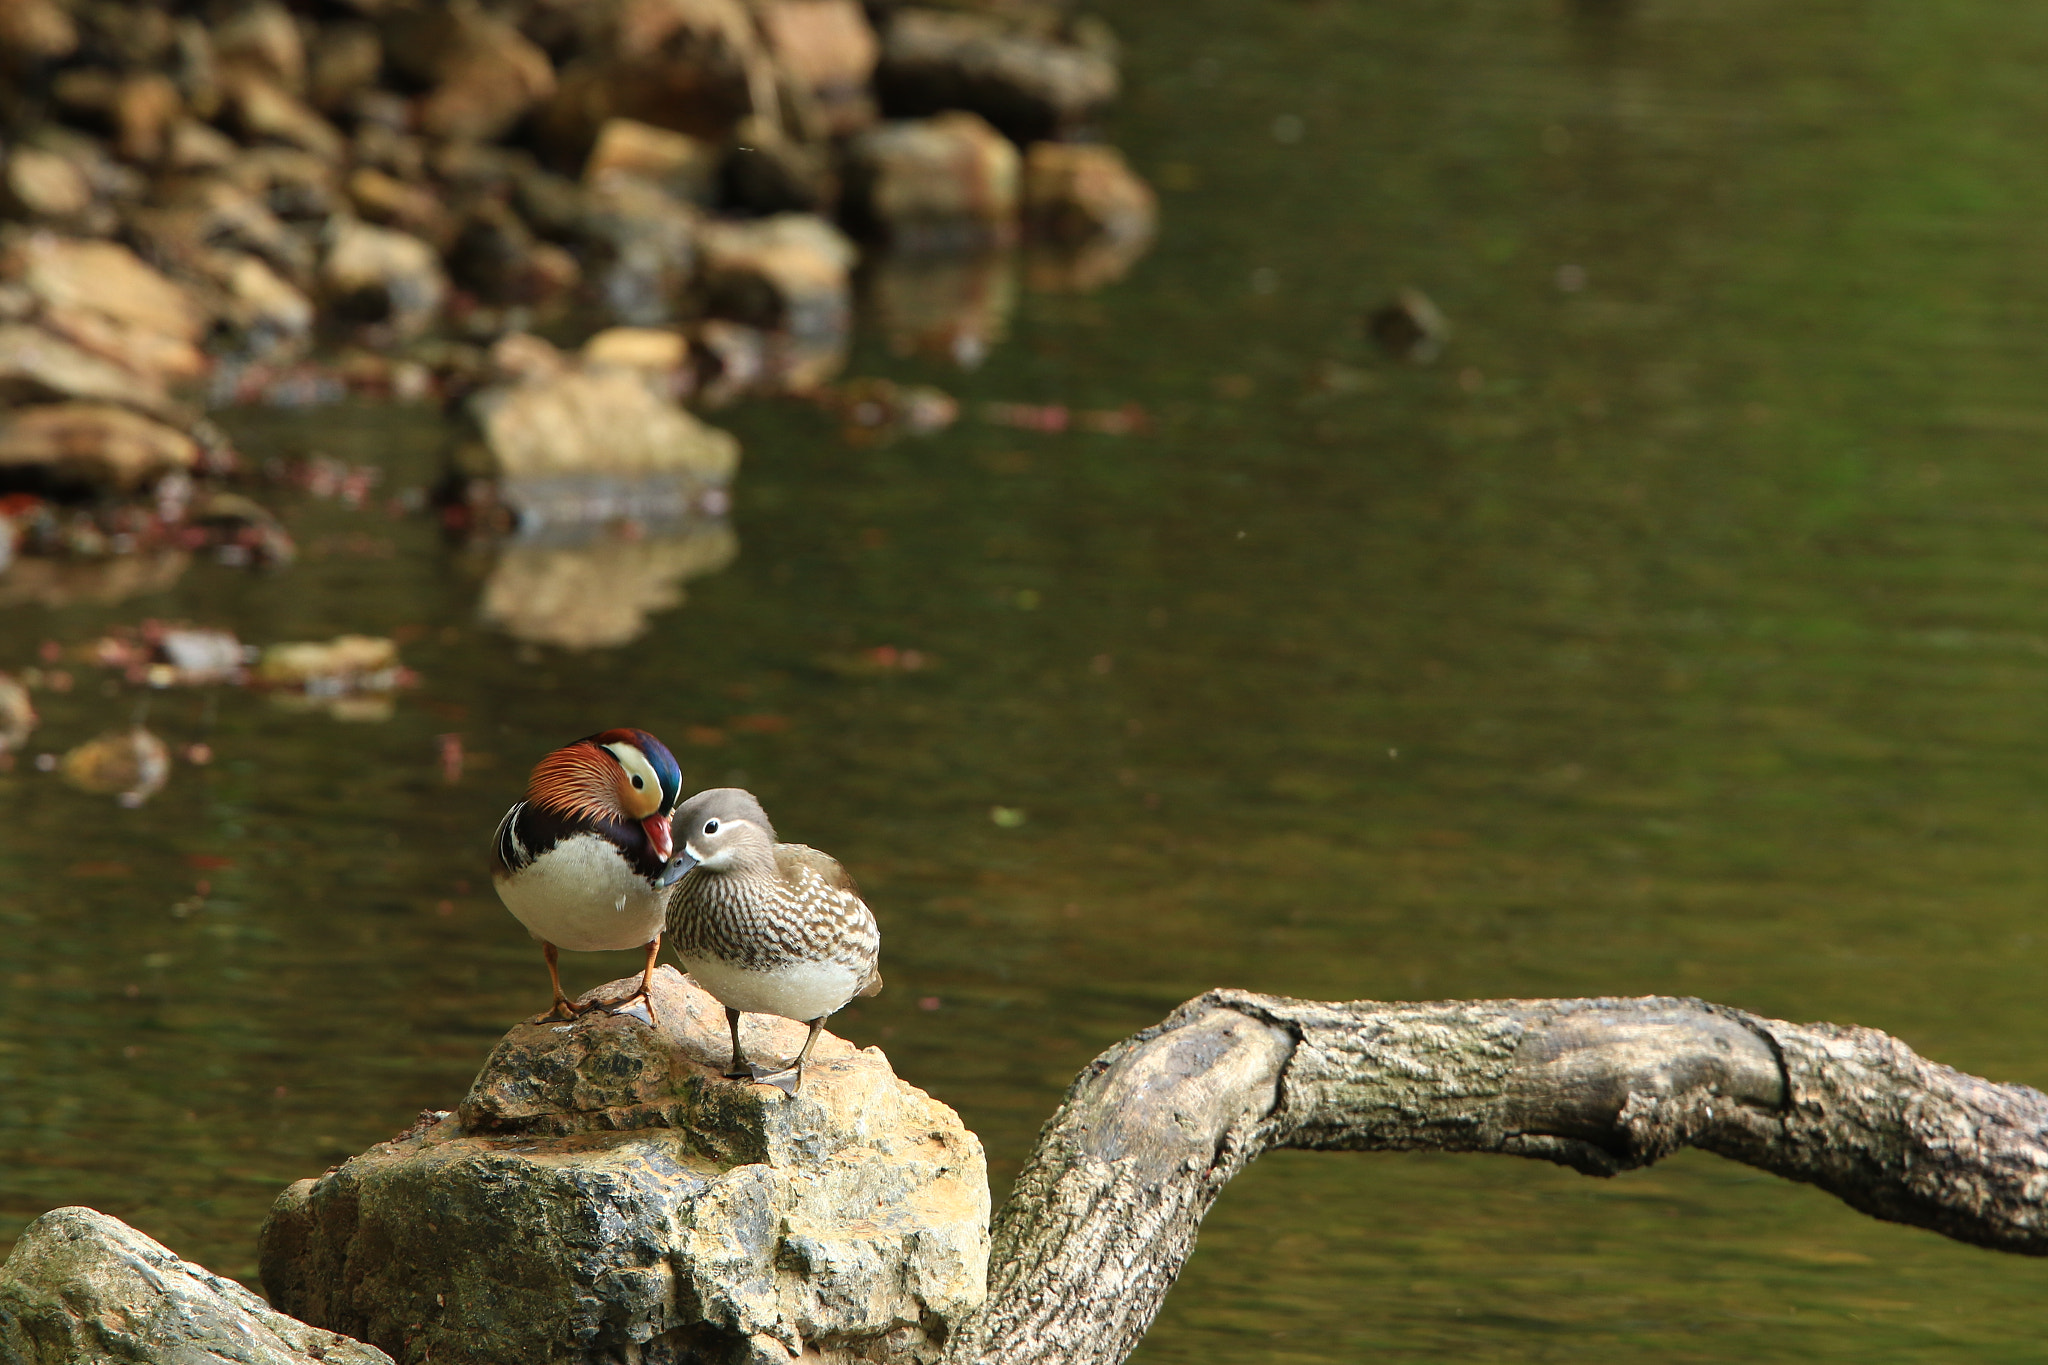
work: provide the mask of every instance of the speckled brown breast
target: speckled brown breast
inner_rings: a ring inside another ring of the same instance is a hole
[[[776,844],[776,872],[691,870],[678,884],[668,912],[668,931],[681,957],[711,957],[748,970],[765,971],[802,962],[834,962],[860,970],[872,969],[878,955],[880,931],[848,873],[830,856],[801,844]]]

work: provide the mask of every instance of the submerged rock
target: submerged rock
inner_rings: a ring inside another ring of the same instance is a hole
[[[259,1239],[263,1282],[274,1304],[310,1320],[382,1345],[407,1365],[593,1365],[620,1360],[753,1360],[782,1355],[823,1362],[936,1360],[951,1329],[980,1303],[986,1274],[988,1193],[981,1145],[950,1109],[895,1077],[882,1053],[822,1035],[797,1095],[722,1079],[728,1049],[722,1007],[671,967],[654,976],[653,1016],[586,1014],[574,1024],[523,1023],[505,1036],[455,1113],[426,1113],[413,1129],[280,1196]],[[749,1016],[749,1047],[765,1057],[794,1055],[803,1026]],[[621,980],[584,998],[616,997],[631,987]]]
[[[46,1213],[30,1224],[0,1270],[0,1357],[14,1365],[75,1365],[79,1362],[121,1362],[142,1365],[229,1362],[244,1365],[388,1365],[391,1358],[377,1348],[298,1322],[270,1309],[254,1292],[178,1257],[162,1245],[116,1218],[75,1205]]]
[[[170,771],[170,751],[162,739],[138,724],[127,729],[109,731],[68,751],[62,758],[61,771],[70,784],[87,793],[117,795],[123,806],[138,807],[165,785]]]

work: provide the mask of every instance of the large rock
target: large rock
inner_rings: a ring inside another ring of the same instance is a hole
[[[850,219],[865,232],[909,249],[952,248],[1010,241],[1016,235],[1020,185],[1020,159],[1016,147],[985,120],[971,113],[955,111],[925,119],[893,122],[870,128],[853,139],[848,150],[848,207]]]
[[[654,479],[704,487],[724,487],[739,465],[739,443],[731,434],[704,424],[624,370],[595,367],[486,388],[469,400],[469,411],[480,438],[460,456],[466,474],[501,481],[509,501],[517,502],[516,487],[549,483],[585,479]]]
[[[343,320],[382,326],[401,337],[418,333],[434,320],[446,296],[447,284],[438,253],[428,244],[409,234],[341,217],[329,224],[327,250],[320,269],[322,290]]]
[[[750,221],[706,224],[698,237],[702,264],[697,287],[703,312],[779,334],[786,339],[783,380],[788,388],[802,392],[831,377],[841,366],[851,331],[851,271],[858,254],[852,243],[827,221],[814,215],[786,214]]]
[[[1020,142],[1046,138],[1083,123],[1117,96],[1119,84],[1115,63],[1102,52],[1018,28],[993,15],[913,8],[897,9],[884,35],[882,55],[875,79],[885,112],[893,116],[918,115],[959,108],[978,113]]]
[[[583,168],[584,184],[594,187],[617,175],[633,175],[653,184],[674,198],[707,206],[714,200],[719,156],[717,148],[697,137],[623,118],[613,118],[602,126]]]
[[[879,55],[879,42],[859,0],[756,0],[753,11],[781,71],[808,95],[816,109],[825,135],[849,134],[874,121],[875,109],[870,83]]]
[[[0,259],[0,278],[20,285],[36,302],[38,319],[45,328],[135,374],[163,382],[194,378],[205,371],[206,362],[197,345],[209,326],[206,311],[190,293],[117,243],[64,238],[37,232],[17,241]]]
[[[250,1290],[181,1259],[157,1242],[115,1218],[82,1206],[47,1212],[29,1225],[0,1271],[0,1357],[13,1365],[80,1365],[84,1362],[134,1365],[391,1365],[385,1352],[274,1312]]]
[[[1139,176],[1135,175],[1119,150],[1102,144],[1071,144],[1042,142],[1031,145],[1025,157],[1023,208],[1034,234],[1051,241],[1077,245],[1100,235],[1119,241],[1148,241],[1157,227],[1157,196]]]
[[[419,126],[431,136],[480,141],[494,140],[509,131],[529,109],[553,96],[556,76],[546,54],[509,23],[472,3],[393,5],[388,12],[384,49],[387,59],[405,75],[433,87],[419,105]]]
[[[986,1271],[988,1195],[981,1145],[951,1110],[895,1077],[882,1053],[822,1035],[797,1095],[722,1079],[728,1048],[721,1006],[666,966],[654,979],[654,1018],[591,1012],[573,1024],[524,1023],[505,1036],[456,1113],[424,1115],[414,1129],[282,1194],[259,1240],[264,1287],[280,1309],[383,1345],[407,1365],[563,1365],[621,1361],[933,1361],[952,1327],[981,1301]],[[749,1017],[749,1046],[763,1057],[791,1056],[803,1038],[800,1024]],[[585,997],[624,993],[624,980]]]
[[[183,432],[130,409],[104,403],[68,402],[20,406],[0,413],[0,481],[13,482],[16,475],[34,474],[38,484],[77,484],[133,490],[168,473],[189,470],[199,463],[201,451],[197,442]]]

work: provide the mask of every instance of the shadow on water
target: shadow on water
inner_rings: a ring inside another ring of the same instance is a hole
[[[92,1202],[221,1271],[251,1279],[255,1229],[275,1191],[456,1100],[495,1036],[545,1001],[540,960],[490,893],[483,842],[538,752],[603,725],[644,724],[672,742],[690,783],[751,785],[789,834],[843,857],[882,916],[890,989],[838,1021],[967,1117],[1006,1181],[1071,1074],[1099,1048],[1218,983],[1327,999],[1669,992],[1889,1029],[1936,1058],[1995,1078],[2043,1083],[2041,816],[2048,793],[2047,517],[2038,143],[2048,18],[1986,3],[1891,9],[1449,2],[1422,5],[1118,6],[1134,74],[1116,138],[1166,192],[1161,243],[1122,284],[1080,295],[963,271],[964,322],[933,314],[933,281],[886,280],[900,328],[866,337],[851,370],[950,388],[971,418],[940,437],[856,447],[812,407],[749,405],[719,415],[745,442],[729,564],[647,567],[646,633],[512,638],[500,627],[535,594],[454,552],[426,521],[308,503],[286,510],[306,556],[285,575],[249,578],[201,562],[129,601],[6,605],[4,667],[144,614],[224,624],[256,642],[396,631],[423,683],[376,725],[170,692],[151,718],[174,746],[204,734],[218,758],[131,813],[24,768],[0,776],[0,1238],[52,1204]],[[1606,1183],[1506,1160],[1277,1156],[1232,1185],[1139,1360],[1926,1360],[2031,1358],[2040,1267],[1865,1220],[1820,1195],[1700,1157]],[[245,448],[377,462],[393,488],[429,482],[444,433],[416,410],[222,413]],[[1360,320],[1400,286],[1424,288],[1455,328],[1435,365],[1389,362]],[[1036,433],[973,419],[991,402],[1145,409],[1147,433]],[[91,681],[38,700],[59,749],[127,715]],[[572,989],[626,972],[627,959],[570,957]],[[437,737],[454,732],[466,759],[451,783]]]

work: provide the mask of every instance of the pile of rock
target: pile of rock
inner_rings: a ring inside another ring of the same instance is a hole
[[[0,554],[159,553],[159,582],[202,543],[253,564],[289,558],[289,542],[260,508],[209,540],[190,517],[233,455],[179,395],[211,372],[215,399],[262,390],[324,339],[353,352],[326,377],[287,376],[286,387],[333,396],[354,389],[454,396],[486,383],[468,407],[480,432],[457,472],[507,483],[491,499],[531,524],[647,495],[646,477],[679,462],[687,473],[665,497],[700,508],[732,470],[731,442],[682,410],[757,393],[817,393],[844,365],[859,243],[880,248],[874,299],[892,341],[975,361],[1001,334],[1013,285],[1000,253],[1031,242],[1037,283],[1082,289],[1119,275],[1151,239],[1155,200],[1114,149],[1087,141],[1090,124],[1119,90],[1114,42],[1100,24],[1067,16],[1053,1],[942,9],[855,0],[358,0],[349,2],[0,0],[0,491],[28,489],[50,503],[0,509]],[[508,377],[492,345],[550,317],[566,329],[583,317],[614,324],[569,365]],[[623,492],[564,495],[560,479],[595,475],[637,485]],[[30,596],[57,601],[98,591],[40,579]]]
[[[111,5],[69,0],[9,0],[0,30],[0,65],[8,74],[0,207],[8,219],[70,236],[122,240],[192,293],[198,304],[181,323],[187,346],[216,331],[257,352],[304,346],[319,315],[357,338],[388,345],[446,321],[488,335],[583,298],[635,325],[714,316],[812,343],[844,333],[844,284],[853,253],[827,222],[837,218],[867,237],[912,247],[1006,242],[1026,231],[1071,246],[1139,243],[1151,233],[1152,196],[1112,149],[1076,140],[1119,89],[1112,41],[1098,24],[1067,19],[1054,5],[991,6],[987,13],[829,0],[514,0],[449,5],[412,0],[292,8],[277,0]]]

